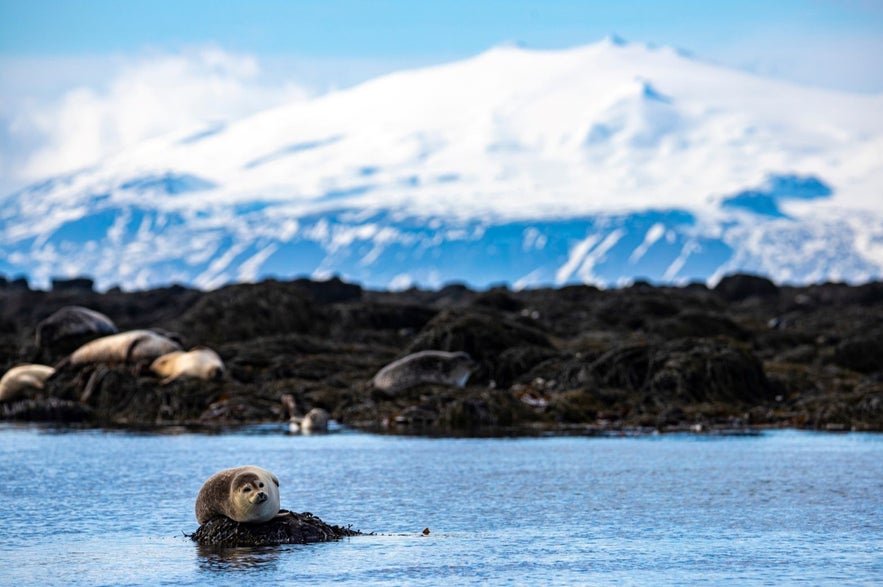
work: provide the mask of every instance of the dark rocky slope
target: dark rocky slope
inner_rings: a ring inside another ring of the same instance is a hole
[[[437,291],[372,292],[336,279],[325,282],[302,280],[231,285],[208,293],[177,286],[141,292],[94,293],[87,283],[59,284],[51,291],[33,291],[20,281],[0,280],[0,371],[22,362],[57,363],[72,349],[37,349],[34,336],[37,323],[64,305],[82,305],[110,316],[121,330],[155,327],[178,333],[187,348],[202,344],[216,349],[227,365],[227,377],[217,382],[182,380],[163,386],[143,366],[63,368],[35,398],[0,404],[0,417],[11,420],[56,421],[103,426],[222,426],[285,421],[280,396],[292,393],[301,409],[326,408],[339,423],[374,430],[439,433],[532,432],[540,430],[610,431],[644,429],[672,430],[785,426],[825,429],[883,430],[883,282],[856,286],[825,284],[803,287],[780,287],[758,276],[729,275],[718,286],[654,287],[644,283],[613,291],[581,286],[513,292],[501,287],[479,293],[454,284]],[[464,389],[425,384],[394,395],[372,389],[367,382],[382,366],[406,354],[427,349],[469,352],[479,365]]]

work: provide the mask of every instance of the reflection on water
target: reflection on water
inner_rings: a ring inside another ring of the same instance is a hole
[[[199,556],[199,570],[208,573],[223,572],[235,569],[263,569],[271,573],[275,569],[281,551],[281,547],[220,548],[209,546],[197,545],[196,549]]]
[[[277,426],[221,435],[62,431],[0,425],[0,584],[139,585],[209,585],[251,582],[361,585],[516,584],[819,584],[883,584],[883,435],[777,432],[751,436],[680,435],[628,438],[545,437],[541,438],[427,438],[382,436],[345,431],[319,436],[292,436]],[[263,465],[279,476],[282,508],[316,513],[323,521],[373,533],[320,544],[234,549],[199,548],[186,536],[197,529],[193,508],[201,483],[216,470],[243,464]]]

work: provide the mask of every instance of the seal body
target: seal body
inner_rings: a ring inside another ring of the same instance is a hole
[[[29,391],[43,389],[46,379],[56,371],[53,367],[37,364],[22,364],[9,369],[0,380],[0,401],[9,401],[21,398]]]
[[[70,355],[69,359],[70,365],[80,365],[94,363],[116,364],[129,363],[136,363],[142,361],[152,361],[161,355],[175,351],[181,350],[181,346],[173,340],[156,332],[149,330],[133,330],[125,332],[102,337],[87,343],[79,348]]]
[[[150,371],[163,378],[160,383],[164,385],[182,377],[206,380],[216,380],[222,378],[225,370],[223,362],[216,352],[206,347],[197,347],[187,352],[175,351],[162,355],[154,360],[150,366]]]
[[[266,522],[276,516],[280,509],[279,482],[274,474],[263,468],[249,465],[223,470],[214,474],[205,481],[198,494],[195,506],[195,513],[198,523],[203,524],[216,516],[224,516],[237,522]]]
[[[375,388],[389,392],[397,392],[423,383],[439,384],[460,387],[464,387],[476,364],[466,352],[450,352],[431,350],[426,350],[408,355],[385,366],[372,378],[372,383]]]
[[[66,340],[77,339],[81,342],[86,338],[109,335],[117,333],[118,329],[111,319],[102,313],[80,306],[65,306],[37,324],[36,331],[36,343],[38,347],[52,347]]]

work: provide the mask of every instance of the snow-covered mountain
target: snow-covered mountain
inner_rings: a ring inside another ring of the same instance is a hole
[[[585,282],[614,285],[635,278],[669,282],[712,279],[736,270],[762,273],[785,282],[860,281],[883,276],[883,96],[855,95],[789,84],[706,63],[668,48],[654,48],[610,38],[592,45],[561,51],[533,51],[514,46],[498,47],[462,62],[386,75],[356,87],[266,111],[235,122],[188,129],[139,144],[88,169],[37,184],[3,199],[0,214],[0,274],[27,274],[35,285],[46,285],[51,277],[91,275],[100,287],[141,288],[178,282],[205,288],[268,277],[339,275],[372,287],[437,286],[452,280],[479,286],[502,282],[518,287]]]

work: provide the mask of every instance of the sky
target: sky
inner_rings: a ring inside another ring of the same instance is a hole
[[[883,93],[883,0],[715,0],[602,1],[584,0],[249,0],[0,0],[0,197],[36,181],[94,164],[127,145],[191,124],[235,119],[262,109],[343,88],[388,72],[466,58],[502,43],[519,42],[538,49],[568,48],[595,42],[613,33],[629,41],[677,47],[705,60],[803,84],[850,92]]]

